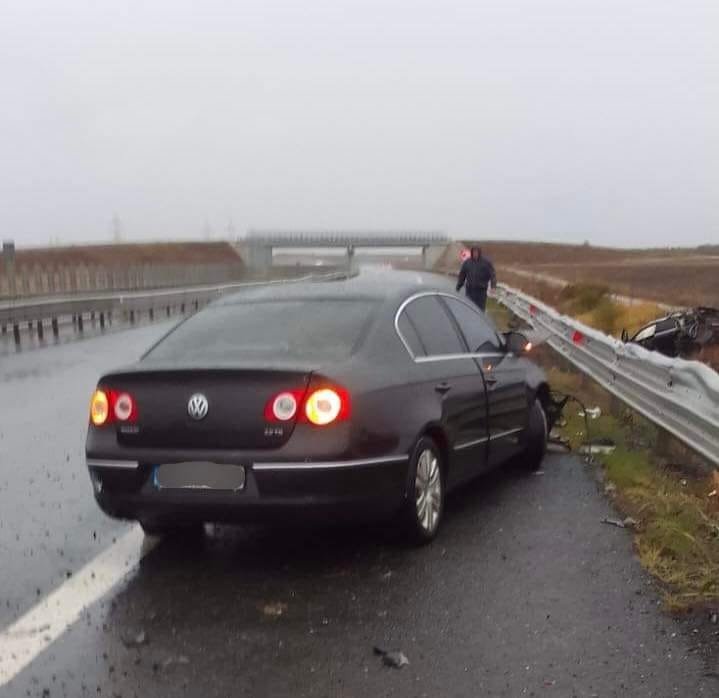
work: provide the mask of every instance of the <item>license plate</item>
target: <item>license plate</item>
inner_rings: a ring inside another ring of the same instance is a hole
[[[208,490],[237,492],[243,490],[245,486],[245,467],[238,465],[232,465],[201,461],[197,462],[193,461],[155,465],[153,472],[153,484],[158,489]]]

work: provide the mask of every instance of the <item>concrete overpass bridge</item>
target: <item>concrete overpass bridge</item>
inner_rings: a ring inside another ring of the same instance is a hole
[[[431,268],[451,240],[447,235],[437,232],[381,232],[370,231],[350,232],[334,231],[322,232],[258,231],[250,230],[244,240],[237,241],[247,266],[257,270],[266,270],[272,266],[273,253],[274,249],[345,248],[347,263],[351,269],[356,249],[365,248],[408,248],[421,249],[423,265],[427,269]]]

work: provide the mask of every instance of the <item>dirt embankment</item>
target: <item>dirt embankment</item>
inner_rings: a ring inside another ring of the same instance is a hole
[[[17,249],[15,256],[15,269],[38,266],[42,267],[89,266],[100,266],[106,268],[143,265],[208,264],[222,264],[241,263],[241,259],[233,246],[225,242],[180,242],[176,243],[143,243],[133,244],[127,243],[117,244],[55,247],[27,249]],[[0,265],[0,275],[4,271]]]
[[[459,254],[464,247],[476,244],[481,245],[484,253],[493,260],[501,280],[508,275],[512,268],[565,281],[572,284],[590,283],[608,286],[614,294],[676,306],[692,306],[696,305],[719,306],[719,255],[714,247],[651,249],[642,250],[595,247],[590,245],[576,245],[467,240],[450,244],[436,266],[438,271],[449,272],[459,269]]]

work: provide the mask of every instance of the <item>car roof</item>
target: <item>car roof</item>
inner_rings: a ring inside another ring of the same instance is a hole
[[[432,273],[401,270],[367,268],[353,274],[345,274],[334,276],[322,275],[312,279],[264,283],[260,285],[250,286],[226,295],[215,301],[213,305],[230,305],[240,303],[291,300],[308,300],[364,298],[382,301],[401,300],[415,293],[426,291],[442,291],[453,290],[453,285],[446,276]]]

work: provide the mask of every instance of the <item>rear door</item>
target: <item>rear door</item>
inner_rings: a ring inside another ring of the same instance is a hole
[[[452,452],[451,484],[468,478],[480,471],[485,464],[487,430],[485,389],[481,373],[472,358],[457,326],[436,294],[427,294],[419,297],[408,304],[398,320],[398,328],[405,337],[405,344],[419,343],[419,350],[413,350],[416,362],[423,363],[427,374],[431,376],[431,384],[427,386],[441,402],[443,419]]]
[[[522,433],[526,426],[528,415],[528,409],[525,368],[517,357],[505,351],[502,340],[486,316],[467,303],[457,298],[446,296],[443,301],[449,309],[459,325],[467,343],[476,356],[483,373],[487,391],[488,413],[488,449],[487,462],[492,468],[504,462],[519,452]]]

